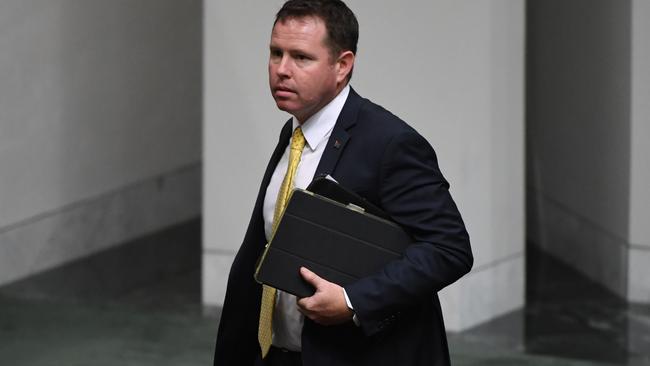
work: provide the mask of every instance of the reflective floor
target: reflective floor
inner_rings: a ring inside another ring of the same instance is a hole
[[[0,288],[0,365],[30,366],[53,365],[208,365],[212,363],[212,353],[218,319],[218,309],[209,311],[200,306],[200,226],[198,221],[193,221],[67,266]],[[650,365],[650,307],[628,306],[573,271],[530,247],[527,308],[458,334],[449,334],[453,365]]]
[[[509,354],[549,357],[564,361],[582,361],[578,364],[650,365],[650,306],[629,305],[569,267],[529,245],[527,249],[527,279],[526,308],[461,333],[450,336],[461,344],[473,343],[479,350],[493,347]]]

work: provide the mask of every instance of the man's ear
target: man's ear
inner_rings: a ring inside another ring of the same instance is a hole
[[[340,54],[338,58],[336,63],[337,71],[337,83],[341,83],[345,81],[347,77],[352,71],[354,65],[355,57],[354,53],[348,50]]]

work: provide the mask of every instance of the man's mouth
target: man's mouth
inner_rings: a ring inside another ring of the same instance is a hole
[[[275,88],[274,89],[274,94],[279,97],[286,97],[297,93],[293,89],[286,87],[280,86]]]

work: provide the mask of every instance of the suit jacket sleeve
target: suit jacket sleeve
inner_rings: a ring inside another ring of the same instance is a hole
[[[402,258],[386,265],[381,272],[361,279],[345,287],[365,334],[372,335],[388,328],[403,312],[425,301],[431,301],[435,293],[460,278],[471,269],[473,259],[469,243],[469,237],[457,208],[448,191],[449,185],[440,172],[434,150],[418,132],[410,130],[395,135],[386,146],[381,163],[379,178],[379,197],[382,208],[413,237],[414,242],[408,246]]]

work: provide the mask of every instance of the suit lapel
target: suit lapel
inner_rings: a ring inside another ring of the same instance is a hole
[[[261,188],[260,192],[258,196],[258,202],[262,196],[262,192],[266,192],[266,188],[269,183],[273,173],[287,146],[289,142],[290,138],[292,134],[292,119],[288,119],[290,120],[285,123],[281,132],[279,140],[268,164],[262,181]]]
[[[351,129],[356,123],[359,108],[363,99],[351,88],[347,99],[334,127],[315,173],[314,177],[325,176],[333,172],[343,152],[346,145],[352,136]]]

